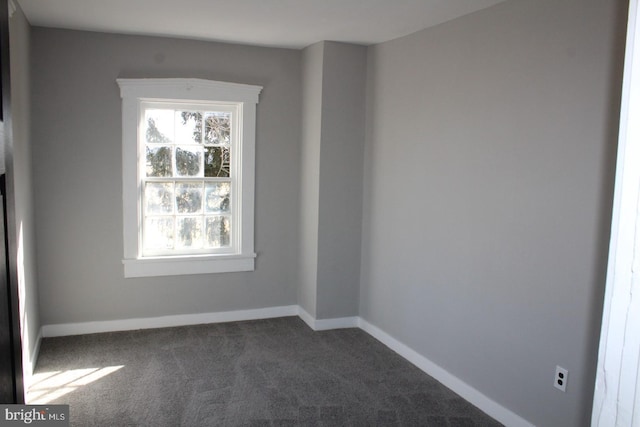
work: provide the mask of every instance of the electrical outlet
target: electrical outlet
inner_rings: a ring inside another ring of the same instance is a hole
[[[554,387],[555,387],[563,392],[566,392],[566,388],[568,380],[568,370],[559,366],[556,366],[554,382]]]

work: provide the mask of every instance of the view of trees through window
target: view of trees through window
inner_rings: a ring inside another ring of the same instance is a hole
[[[175,250],[179,251],[229,247],[231,243],[231,155],[231,113],[227,111],[185,111],[176,109],[148,108],[145,112],[144,144],[146,157],[144,184],[144,223],[143,227],[144,249],[151,251]]]

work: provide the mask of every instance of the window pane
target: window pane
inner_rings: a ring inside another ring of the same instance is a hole
[[[202,210],[202,183],[176,183],[176,207],[178,213],[200,213]]]
[[[166,146],[160,147],[152,147],[147,146],[146,151],[146,175],[150,177],[168,177],[172,176],[172,157],[171,148]]]
[[[173,110],[146,109],[145,112],[145,119],[146,129],[145,134],[147,143],[156,143],[165,144],[172,143],[174,132],[174,114]]]
[[[202,248],[203,244],[202,239],[202,221],[201,217],[184,217],[182,218],[178,218],[177,223],[177,232],[178,236],[177,243],[177,247],[182,248],[191,248],[193,249]]]
[[[169,182],[163,183],[147,183],[145,185],[144,198],[145,196],[145,214],[171,214],[173,211],[173,183]]]
[[[230,177],[230,151],[228,147],[220,146],[222,147],[205,147],[205,177]]]
[[[230,182],[218,182],[216,183],[205,183],[205,209],[206,213],[226,213],[230,212]]]
[[[191,111],[176,111],[176,121],[175,126],[176,144],[183,144],[202,143],[202,113]]]
[[[178,176],[202,176],[201,171],[202,153],[202,149],[198,147],[176,147],[176,167]]]
[[[214,216],[212,217],[206,217],[205,221],[206,223],[206,243],[207,247],[215,248],[226,247],[230,247],[230,219],[226,216]]]
[[[173,217],[161,217],[159,218],[147,218],[145,222],[144,235],[144,249],[172,249],[174,240]]]
[[[230,144],[230,129],[231,113],[227,112],[209,112],[205,114],[205,144]]]

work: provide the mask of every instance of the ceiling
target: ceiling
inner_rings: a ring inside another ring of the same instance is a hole
[[[171,0],[13,0],[19,3],[31,25],[38,26],[117,33],[163,36],[277,47],[302,48],[319,41],[327,40],[369,45],[391,40],[414,32],[499,3],[505,0]]]

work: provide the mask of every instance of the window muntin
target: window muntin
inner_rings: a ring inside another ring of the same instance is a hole
[[[239,136],[240,105],[225,103],[205,103],[141,102],[139,144],[141,150],[139,163],[142,238],[141,256],[148,256],[237,252],[240,224],[236,214],[239,207],[237,201],[238,174]]]

